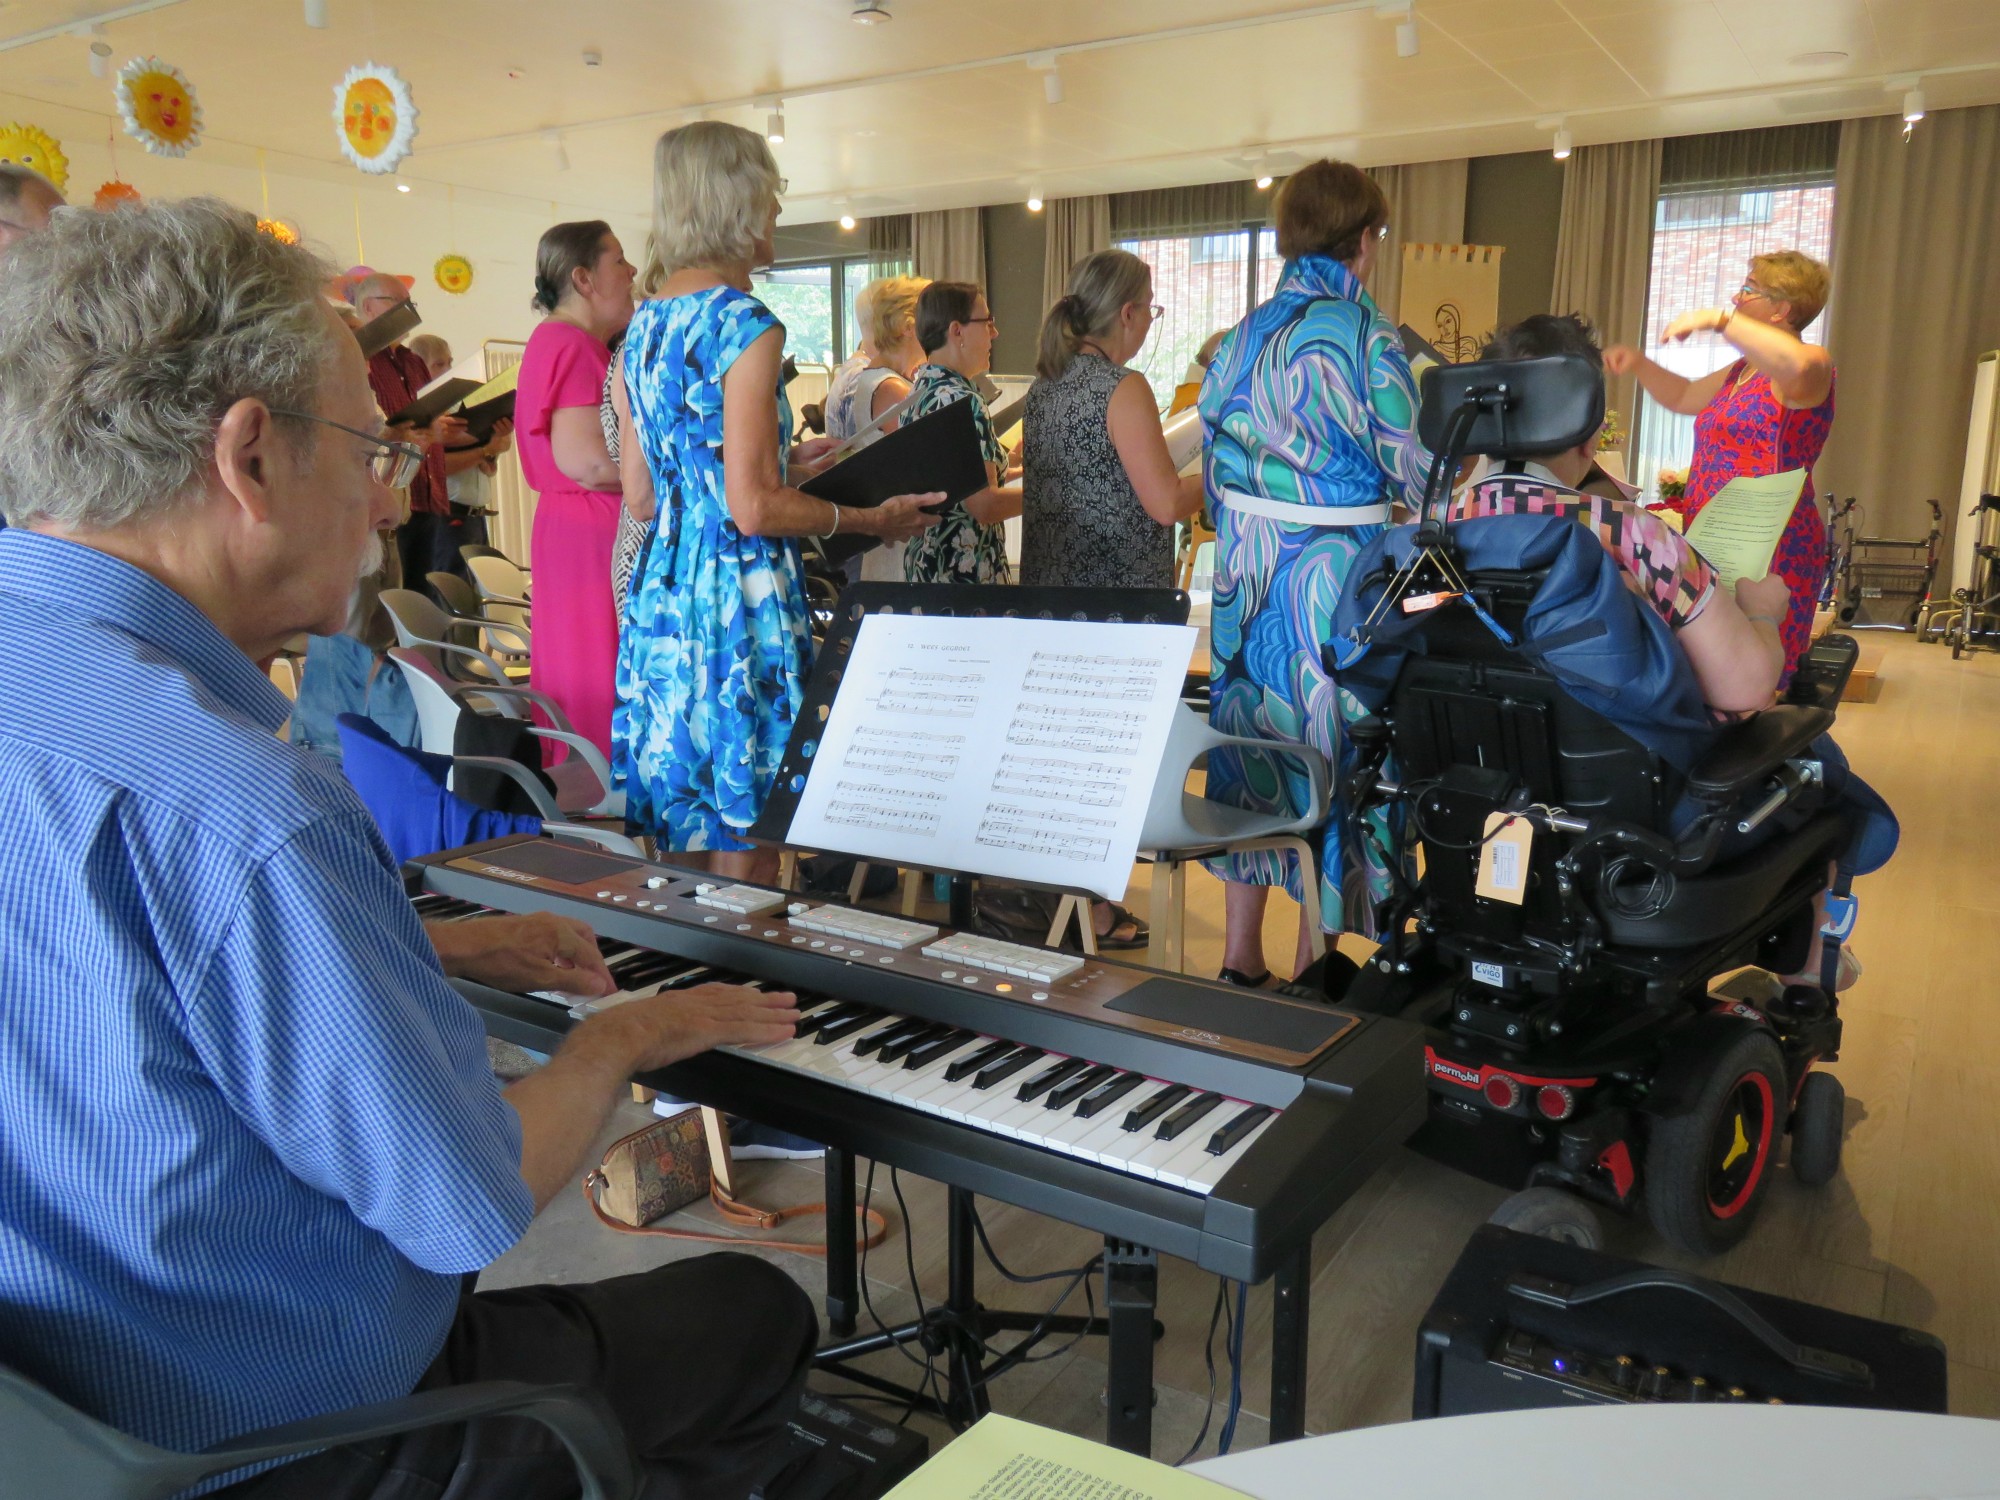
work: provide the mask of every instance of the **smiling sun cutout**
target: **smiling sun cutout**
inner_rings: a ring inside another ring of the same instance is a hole
[[[0,126],[0,161],[29,169],[49,180],[59,191],[67,187],[68,161],[59,143],[35,124],[9,123]]]
[[[141,143],[150,154],[181,157],[200,140],[203,113],[191,84],[177,68],[154,57],[133,58],[120,70],[115,94],[127,134]]]
[[[434,267],[434,277],[437,285],[447,292],[456,295],[463,294],[469,290],[474,278],[473,266],[465,256],[454,253],[448,253],[437,260]]]
[[[370,63],[350,69],[335,89],[335,115],[342,153],[362,171],[375,174],[391,173],[410,152],[418,114],[408,85],[392,67]]]

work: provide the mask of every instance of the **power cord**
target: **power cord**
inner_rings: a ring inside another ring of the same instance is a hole
[[[1242,1405],[1242,1360],[1244,1335],[1247,1318],[1247,1283],[1237,1282],[1234,1324],[1228,1346],[1231,1371],[1230,1397],[1225,1422],[1218,1438],[1217,1455],[1225,1455],[1230,1451]]]
[[[917,1402],[927,1394],[936,1401],[934,1360],[927,1349],[921,1362],[905,1348],[902,1339],[892,1336],[885,1322],[873,1306],[868,1277],[868,1245],[864,1242],[861,1254],[858,1278],[863,1305],[878,1332],[907,1360],[923,1372],[924,1380],[908,1403],[903,1420],[915,1411]],[[863,1192],[863,1217],[871,1205],[877,1163],[870,1161]],[[912,1294],[916,1298],[920,1321],[924,1314],[921,1293],[912,1274]],[[903,1218],[903,1228],[907,1257],[910,1232],[909,1220],[906,1212]]]
[[[1177,1468],[1183,1466],[1193,1459],[1206,1439],[1214,1412],[1217,1386],[1217,1373],[1214,1354],[1214,1343],[1216,1331],[1227,1309],[1226,1281],[1218,1276],[1216,1297],[1212,1310],[1204,1346],[1204,1355],[1208,1381],[1207,1403],[1200,1428],[1190,1446],[1172,1465]]]

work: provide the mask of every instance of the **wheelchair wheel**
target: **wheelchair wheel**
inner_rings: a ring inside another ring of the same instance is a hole
[[[1824,1071],[1812,1071],[1804,1078],[1790,1124],[1792,1139],[1790,1157],[1791,1175],[1804,1185],[1818,1187],[1828,1183],[1839,1170],[1843,1147],[1845,1092],[1839,1079]]]
[[[1749,1030],[1711,1043],[1704,1068],[1705,1080],[1692,1110],[1660,1119],[1653,1126],[1646,1161],[1646,1198],[1649,1217],[1663,1238],[1695,1254],[1715,1255],[1742,1241],[1760,1205],[1782,1125],[1787,1083],[1783,1057],[1775,1041],[1763,1030]]]
[[[1488,1223],[1591,1250],[1602,1248],[1603,1232],[1600,1218],[1592,1205],[1576,1195],[1551,1186],[1536,1186],[1515,1194],[1503,1202],[1489,1218]]]

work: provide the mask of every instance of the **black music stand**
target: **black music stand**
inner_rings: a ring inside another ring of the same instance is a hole
[[[987,1413],[989,1382],[1028,1358],[1035,1345],[1050,1337],[1106,1336],[1111,1340],[1107,1440],[1114,1446],[1143,1454],[1150,1453],[1152,1403],[1151,1344],[1164,1331],[1154,1317],[1158,1254],[1149,1248],[1107,1238],[1104,1252],[1105,1316],[1045,1315],[988,1309],[977,1300],[973,1193],[951,1186],[948,1190],[948,1286],[946,1298],[913,1321],[853,1338],[860,1309],[857,1255],[852,1237],[828,1233],[826,1265],[828,1325],[844,1341],[818,1350],[814,1366],[910,1403],[956,1425],[965,1426]],[[773,792],[749,836],[756,842],[792,846],[789,832],[820,730],[832,707],[860,622],[870,613],[1043,619],[1101,623],[1186,624],[1189,596],[1175,589],[1112,590],[1000,586],[863,583],[845,590],[813,668]],[[858,1358],[912,1342],[945,1360],[945,1392],[937,1396],[850,1366]],[[829,1147],[825,1162],[829,1224],[836,1205],[854,1204],[857,1185],[853,1155]],[[939,869],[952,879],[951,925],[970,927],[971,873]],[[1024,1334],[1022,1341],[989,1363],[987,1340],[1004,1331]],[[814,850],[845,857],[852,851]]]

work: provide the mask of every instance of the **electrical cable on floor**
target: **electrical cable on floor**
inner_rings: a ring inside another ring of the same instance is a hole
[[[1177,1468],[1185,1465],[1196,1456],[1207,1436],[1215,1407],[1217,1384],[1217,1373],[1214,1354],[1215,1333],[1222,1320],[1227,1302],[1227,1282],[1218,1276],[1216,1298],[1212,1310],[1204,1346],[1205,1363],[1208,1377],[1208,1391],[1206,1407],[1200,1428],[1190,1446],[1172,1465]]]
[[[976,1235],[988,1260],[1005,1280],[1024,1285],[1074,1277],[1077,1273],[1075,1268],[1042,1273],[1015,1273],[1001,1261],[993,1247],[980,1215],[975,1206],[972,1210],[972,1220]],[[1082,1269],[1088,1269],[1101,1263],[1102,1257],[1099,1253]]]
[[[905,1348],[902,1339],[891,1335],[887,1325],[873,1306],[867,1271],[869,1248],[864,1240],[857,1279],[863,1304],[878,1333],[909,1362],[923,1371],[924,1381],[909,1400],[903,1422],[914,1412],[919,1401],[935,1390],[934,1362],[928,1350],[921,1362]],[[876,1164],[871,1160],[864,1186],[862,1205],[864,1220],[871,1205]],[[913,1285],[912,1292],[917,1298],[920,1317],[922,1313],[921,1296]],[[903,1225],[906,1245],[910,1230],[906,1214]]]
[[[1038,1340],[1081,1281],[1084,1287],[1087,1319],[1095,1320],[1094,1296],[1087,1279],[1102,1268],[1103,1256],[1099,1252],[1081,1267],[1042,1273],[1015,1273],[997,1256],[975,1204],[971,1211],[972,1223],[984,1254],[997,1272],[1013,1284],[1028,1285],[1066,1278],[1069,1282],[1031,1330],[1008,1351],[1001,1351],[988,1344],[983,1347],[998,1363],[981,1381],[982,1386],[1014,1366],[1046,1361],[1069,1353],[1089,1331],[1079,1332],[1058,1348],[1039,1354],[1015,1354],[1015,1350],[1025,1349]]]
[[[1245,1327],[1247,1320],[1247,1283],[1237,1282],[1234,1324],[1228,1346],[1231,1369],[1230,1399],[1224,1425],[1218,1439],[1217,1455],[1225,1455],[1230,1451],[1242,1405],[1242,1358]]]
[[[914,1264],[912,1223],[900,1185],[899,1173],[893,1166],[890,1172],[891,1184],[903,1225],[904,1254],[911,1293],[917,1308],[917,1321],[920,1328],[927,1326],[929,1314],[924,1304]],[[949,1413],[948,1406],[937,1386],[934,1358],[926,1343],[924,1364],[926,1375],[923,1390],[938,1407],[948,1425],[958,1432],[959,1426]],[[874,1165],[871,1161],[871,1178]]]

